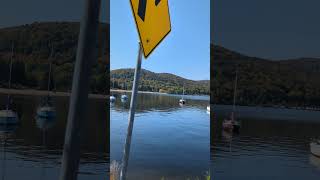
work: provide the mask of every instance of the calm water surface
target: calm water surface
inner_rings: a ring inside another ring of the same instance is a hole
[[[286,179],[295,180],[299,180],[303,179],[310,180],[320,180],[320,158],[311,155],[309,144],[313,138],[320,138],[320,112],[299,110],[251,107],[237,107],[237,114],[242,126],[239,134],[227,133],[222,130],[222,122],[228,115],[231,111],[232,106],[214,106],[213,120],[211,126],[212,130],[211,135],[212,146],[211,147],[211,170],[213,179],[224,180],[271,180],[282,180]]]
[[[187,99],[187,104],[181,107],[178,102],[181,97],[155,94],[138,94],[138,102],[134,125],[131,149],[128,170],[128,179],[160,179],[165,176],[168,179],[187,179],[187,177],[197,177],[202,178],[209,169],[210,148],[210,117],[205,110],[210,100],[201,97],[197,98]],[[111,105],[111,160],[121,161],[128,122],[128,116],[129,100],[124,103],[120,101],[120,94],[116,94],[117,98],[116,103]]]
[[[36,120],[36,111],[43,97],[37,96],[13,96],[14,109],[18,112],[20,123],[16,126],[12,126],[8,127],[0,126],[1,149],[0,156],[0,176],[5,180],[19,180],[23,179],[32,180],[57,180],[59,176],[61,158],[64,139],[64,135],[67,117],[69,97],[61,97],[53,98],[54,105],[57,111],[57,119],[48,122]],[[108,179],[109,163],[109,138],[107,129],[109,129],[108,116],[108,105],[106,100],[89,99],[89,114],[84,126],[81,142],[81,161],[78,179],[83,180],[95,180]],[[0,101],[2,109],[5,105],[6,99],[6,95],[0,95]]]

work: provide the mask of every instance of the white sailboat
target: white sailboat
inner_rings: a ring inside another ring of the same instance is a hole
[[[179,100],[179,104],[184,105],[186,102],[184,98],[184,96],[185,90],[183,85],[183,94],[181,99]]]
[[[49,71],[48,78],[47,91],[48,93],[46,98],[45,101],[44,105],[38,108],[37,111],[37,119],[41,119],[45,118],[46,119],[50,119],[50,120],[55,118],[56,116],[56,111],[54,107],[53,107],[51,103],[50,92],[51,78],[52,68],[52,64],[53,48],[51,49],[51,53],[49,57]]]
[[[8,92],[7,99],[6,109],[2,110],[0,110],[0,124],[5,125],[13,125],[18,123],[19,121],[18,116],[16,112],[12,110],[10,106],[12,101],[10,94]],[[12,88],[11,87],[12,70],[13,60],[14,46],[12,43],[12,49],[11,53],[10,66],[9,74],[8,89]]]

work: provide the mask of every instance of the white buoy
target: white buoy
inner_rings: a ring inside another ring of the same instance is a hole
[[[121,102],[126,102],[128,100],[128,96],[124,94],[121,96]]]
[[[111,95],[110,98],[110,102],[115,102],[116,98],[115,96]]]
[[[180,99],[179,102],[179,104],[185,104],[187,102],[183,99]]]

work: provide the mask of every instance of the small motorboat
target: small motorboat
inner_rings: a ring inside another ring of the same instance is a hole
[[[17,124],[19,121],[17,113],[11,110],[7,109],[8,110],[1,110],[0,113],[0,124],[4,124],[8,125],[13,124]]]
[[[115,96],[111,95],[110,98],[110,102],[112,102],[110,103],[115,102],[116,98]]]
[[[320,140],[316,140],[318,141],[312,142],[310,144],[310,150],[313,155],[319,158],[320,158]]]
[[[210,114],[210,105],[208,105],[207,108],[207,113]]]

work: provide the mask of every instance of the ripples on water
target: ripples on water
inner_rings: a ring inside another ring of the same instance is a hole
[[[65,97],[61,97],[53,98],[54,103],[57,113],[57,118],[49,125],[44,126],[49,128],[47,130],[41,129],[43,124],[37,124],[36,118],[36,111],[40,103],[42,98],[38,96],[13,96],[14,108],[17,112],[19,116],[20,122],[16,127],[0,127],[1,151],[0,153],[1,163],[0,175],[6,180],[14,180],[29,179],[54,180],[58,179],[61,165],[62,150],[64,139],[64,133],[66,124],[69,98]],[[108,179],[109,161],[109,151],[107,131],[109,124],[107,121],[108,111],[106,100],[89,99],[88,119],[84,124],[84,132],[82,136],[80,167],[79,172],[78,179],[83,180],[87,179],[94,180]],[[0,98],[1,107],[4,106],[6,96],[1,95]]]
[[[230,107],[217,107],[211,127],[213,131],[212,134],[211,159],[212,177],[216,179],[226,180],[241,179],[245,180],[250,179],[292,179],[300,180],[302,179],[315,180],[320,178],[320,158],[311,155],[309,144],[313,138],[320,138],[320,119],[317,121],[315,117],[320,117],[320,112],[312,112],[292,110],[285,110],[273,109],[273,117],[266,116],[264,108],[260,108],[257,114],[256,108],[251,109],[243,107],[238,112],[239,117],[242,126],[239,134],[228,133],[222,130],[222,121],[230,111]],[[306,117],[303,119],[288,119],[288,117]],[[286,118],[281,118],[281,114],[287,114]],[[268,108],[266,113],[271,113],[272,109]],[[276,114],[280,115],[278,120]]]
[[[161,179],[161,177],[166,177],[166,179],[187,179],[187,177],[193,177],[197,176],[203,179],[206,171],[209,171],[210,145],[209,128],[210,118],[206,111],[206,107],[210,101],[207,100],[195,100],[187,99],[187,105],[180,107],[178,103],[180,96],[155,95],[149,94],[139,94],[137,108],[134,125],[131,149],[129,162],[128,173],[129,179]],[[129,101],[123,104],[118,98],[116,103],[111,106],[111,160],[121,161],[128,122],[128,115]]]

